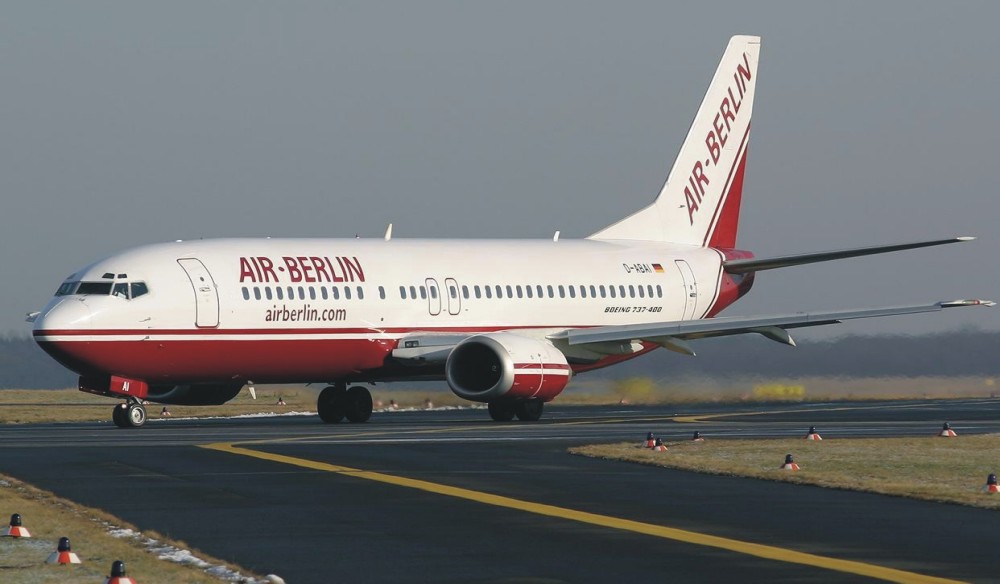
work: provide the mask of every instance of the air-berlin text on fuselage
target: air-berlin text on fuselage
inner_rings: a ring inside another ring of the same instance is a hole
[[[747,82],[752,79],[748,53],[743,53],[743,62],[738,64],[733,76],[733,81],[727,89],[727,94],[716,108],[717,112],[705,139],[708,155],[704,162],[697,160],[694,164],[684,190],[690,225],[694,224],[694,217],[705,194],[705,186],[710,184],[708,173],[710,168],[716,167],[721,156],[721,152],[730,137],[730,131],[738,116],[747,87]]]
[[[361,263],[357,257],[335,256],[282,256],[276,260],[266,256],[240,257],[240,282],[266,283],[331,282],[365,282],[365,277]]]

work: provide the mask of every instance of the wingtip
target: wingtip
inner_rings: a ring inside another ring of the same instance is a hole
[[[966,299],[964,300],[945,301],[938,303],[942,308],[966,306],[983,306],[990,307],[995,306],[995,302],[990,300],[978,299]]]
[[[955,239],[958,241],[972,241],[978,238],[974,236],[960,236]]]

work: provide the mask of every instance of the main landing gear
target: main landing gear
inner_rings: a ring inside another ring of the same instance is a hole
[[[338,423],[346,417],[350,422],[358,423],[365,422],[371,418],[373,403],[370,392],[362,386],[347,387],[346,383],[338,382],[322,390],[317,401],[317,410],[320,417],[325,423]]]
[[[115,425],[120,428],[137,428],[143,426],[147,419],[147,413],[145,408],[142,403],[135,398],[129,397],[126,402],[117,404],[113,410],[112,419]]]
[[[539,420],[543,412],[544,404],[541,400],[535,399],[514,401],[508,400],[498,400],[488,402],[488,410],[492,419],[499,422],[510,421],[516,416],[519,420],[533,422]]]

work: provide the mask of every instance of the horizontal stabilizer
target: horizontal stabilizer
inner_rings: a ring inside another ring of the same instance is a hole
[[[969,241],[974,240],[974,237],[957,237],[946,239],[890,245],[859,248],[802,254],[767,258],[736,259],[723,262],[724,270],[731,274],[737,274],[834,260],[876,254]]]
[[[993,306],[994,302],[985,300],[956,300],[937,302],[932,304],[874,308],[811,313],[799,313],[771,316],[725,317],[696,320],[628,325],[619,325],[566,330],[548,337],[554,340],[563,338],[570,346],[614,341],[639,340],[661,343],[665,336],[675,340],[684,340],[752,333],[758,333],[787,344],[794,344],[790,337],[778,330],[834,324],[847,320],[941,311],[945,308],[973,306]]]

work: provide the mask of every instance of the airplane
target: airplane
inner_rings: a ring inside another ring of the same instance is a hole
[[[366,422],[372,414],[372,396],[364,384],[386,381],[443,380],[462,399],[486,403],[493,421],[538,421],[545,404],[561,394],[574,375],[631,359],[660,347],[693,356],[692,340],[749,333],[794,346],[789,329],[838,323],[845,320],[940,311],[945,308],[994,305],[987,300],[960,300],[917,305],[764,316],[719,317],[719,313],[750,291],[756,272],[818,262],[968,241],[963,237],[763,258],[736,247],[761,38],[735,35],[729,42],[664,186],[651,204],[583,239],[497,240],[392,239],[392,224],[381,238],[322,239],[235,238],[169,242],[135,247],[89,264],[68,276],[42,311],[29,315],[36,343],[60,363],[79,374],[79,390],[119,399],[111,419],[121,428],[142,427],[147,418],[143,402],[171,404],[222,404],[256,383],[325,383],[316,404],[322,422]]]

